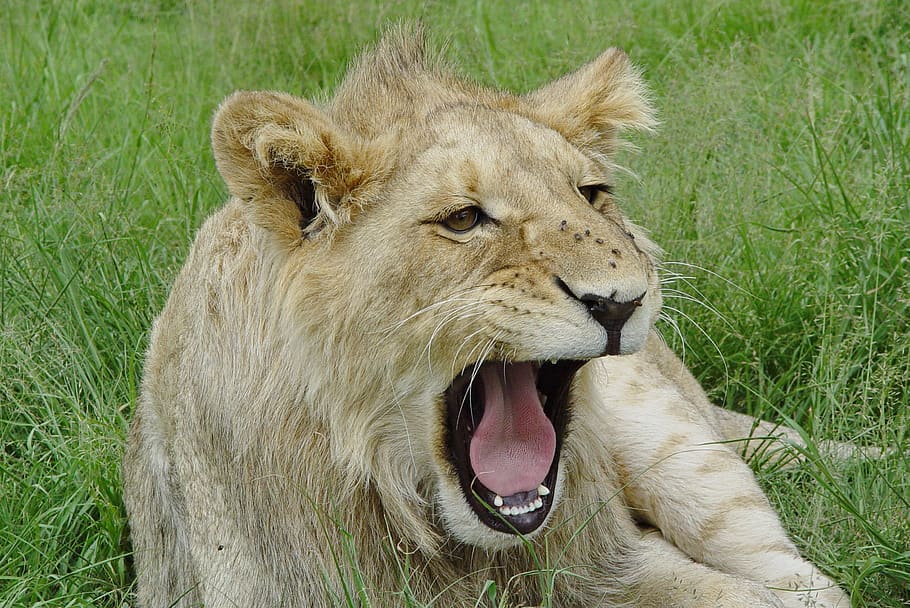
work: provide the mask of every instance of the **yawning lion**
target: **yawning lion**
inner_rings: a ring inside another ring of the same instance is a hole
[[[428,52],[420,34],[397,29],[356,62],[330,102],[321,105],[276,92],[238,92],[224,101],[213,120],[213,152],[232,199],[203,225],[154,329],[124,471],[141,606],[477,606],[495,595],[503,605],[747,608],[850,605],[844,593],[797,552],[731,440],[749,437],[752,419],[711,406],[700,387],[652,329],[662,303],[653,242],[623,216],[614,197],[612,160],[623,130],[651,128],[652,112],[639,74],[620,50],[609,49],[586,66],[525,96],[492,90],[463,79]]]

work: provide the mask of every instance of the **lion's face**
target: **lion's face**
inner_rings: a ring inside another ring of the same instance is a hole
[[[383,245],[364,249],[360,265],[369,269],[377,293],[390,284],[400,285],[395,301],[387,301],[383,317],[407,336],[413,363],[420,370],[432,369],[439,397],[436,413],[444,447],[434,453],[441,512],[453,532],[472,543],[497,544],[503,540],[489,531],[530,533],[539,528],[559,497],[558,464],[569,412],[569,386],[574,373],[584,361],[604,355],[636,352],[643,344],[661,304],[651,245],[627,224],[611,196],[611,175],[553,130],[507,112],[473,107],[459,107],[435,113],[416,148],[420,150],[390,185],[386,198],[395,203],[362,212],[363,227],[351,226],[350,240]]]
[[[601,356],[632,353],[642,347],[660,308],[660,296],[652,245],[625,220],[612,197],[610,166],[604,155],[621,120],[599,117],[611,136],[571,131],[565,116],[552,117],[578,83],[563,79],[519,103],[467,98],[417,109],[407,124],[391,124],[373,137],[355,136],[334,126],[325,114],[302,101],[275,94],[241,94],[226,102],[216,119],[214,140],[219,165],[234,195],[251,202],[251,218],[287,241],[288,288],[300,304],[301,351],[330,353],[322,365],[343,367],[377,394],[347,398],[326,416],[351,436],[352,419],[365,420],[355,450],[382,492],[427,493],[448,530],[460,540],[491,548],[503,547],[540,528],[561,496],[560,453],[567,436],[573,375],[585,361]],[[604,54],[601,68],[633,77],[623,56]],[[406,434],[407,451],[382,445]],[[384,479],[377,469],[397,470],[395,483]],[[317,308],[320,294],[331,302],[324,315]],[[375,465],[382,458],[403,461]],[[348,386],[337,393],[358,394]]]

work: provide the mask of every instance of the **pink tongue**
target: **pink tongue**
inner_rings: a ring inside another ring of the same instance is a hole
[[[532,363],[486,364],[479,370],[484,392],[484,414],[471,439],[469,455],[471,467],[481,483],[493,492],[503,497],[536,489],[543,481],[553,461],[556,443],[555,430],[545,414],[537,391]]]

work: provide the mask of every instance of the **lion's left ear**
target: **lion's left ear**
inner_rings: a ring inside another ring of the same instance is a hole
[[[649,130],[656,125],[646,88],[640,74],[622,50],[612,47],[581,68],[526,95],[523,99],[533,118],[559,132],[568,140],[580,148],[601,154],[611,155],[619,145],[619,132],[628,129]]]

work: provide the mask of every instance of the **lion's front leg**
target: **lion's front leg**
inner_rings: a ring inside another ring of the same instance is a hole
[[[639,564],[633,580],[628,586],[629,591],[622,599],[622,604],[643,608],[780,608],[785,606],[776,595],[759,583],[726,573],[693,561],[665,539],[657,530],[643,530],[637,546]]]
[[[850,599],[812,564],[802,558],[786,534],[778,518],[743,459],[712,430],[697,404],[637,356],[622,360],[606,360],[595,363],[584,381],[611,434],[607,438],[623,477],[625,498],[637,520],[658,528],[663,536],[692,559],[717,569],[756,581],[773,590],[788,608],[848,608]]]

